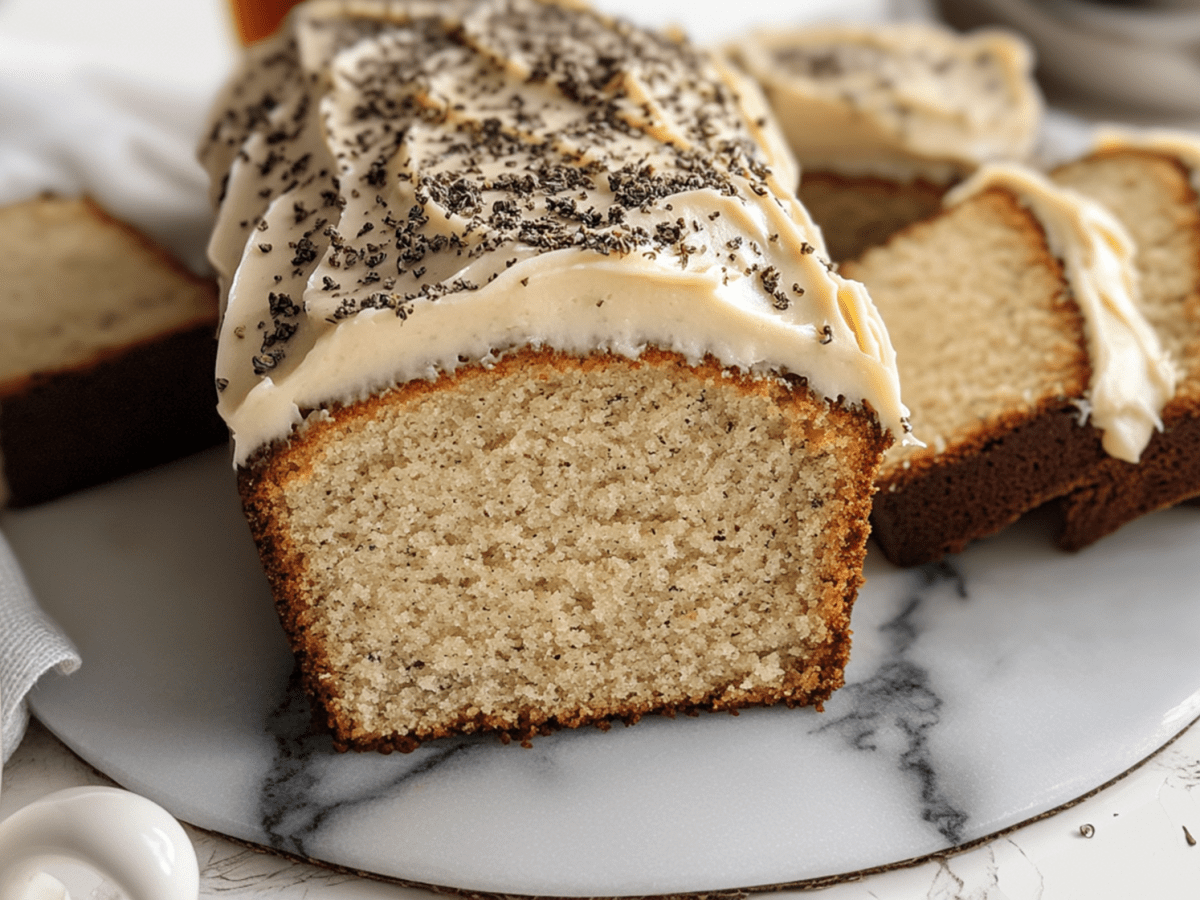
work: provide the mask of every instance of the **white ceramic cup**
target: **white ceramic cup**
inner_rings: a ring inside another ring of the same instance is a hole
[[[199,900],[199,871],[194,849],[180,824],[162,808],[144,797],[116,788],[93,786],[60,790],[27,805],[0,822],[0,900],[62,900],[68,896],[60,882],[44,873],[47,867],[64,862],[77,863],[94,871],[132,900]]]

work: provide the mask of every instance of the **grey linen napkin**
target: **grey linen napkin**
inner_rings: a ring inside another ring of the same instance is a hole
[[[40,677],[49,670],[56,668],[64,674],[75,671],[81,664],[80,654],[59,628],[38,605],[6,540],[0,533],[0,738],[3,750],[3,760],[7,761],[23,737],[29,718],[26,696]]]

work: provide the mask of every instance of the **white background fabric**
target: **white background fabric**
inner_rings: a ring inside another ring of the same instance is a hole
[[[194,155],[210,102],[208,91],[153,87],[120,70],[79,57],[71,51],[0,37],[0,205],[51,193],[66,196],[89,195],[112,214],[135,225],[167,247],[195,271],[206,271],[205,248],[212,217],[207,195],[208,180]]]

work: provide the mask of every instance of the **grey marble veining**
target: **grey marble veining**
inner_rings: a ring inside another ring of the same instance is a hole
[[[196,825],[290,853],[406,880],[475,890],[568,896],[700,891],[799,882],[954,849],[1076,799],[1146,757],[1200,714],[1200,558],[1190,550],[1200,539],[1200,509],[1171,510],[1137,523],[1091,551],[1069,557],[1051,549],[1046,523],[1035,518],[940,565],[905,571],[871,555],[854,617],[855,643],[846,683],[821,712],[776,708],[671,719],[649,716],[635,726],[556,732],[525,749],[487,737],[431,742],[410,755],[335,754],[328,738],[315,733],[236,502],[224,454],[211,454],[40,509],[7,515],[2,524],[42,601],[78,643],[86,663],[76,676],[46,681],[31,700],[39,717],[86,761]]]
[[[949,581],[959,599],[965,601],[968,596],[962,575],[947,561],[922,567],[916,571],[911,593],[902,597],[898,614],[878,627],[885,640],[885,653],[875,669],[864,679],[849,682],[838,696],[837,708],[849,707],[816,728],[812,734],[836,733],[855,751],[890,754],[897,771],[915,790],[921,820],[932,825],[951,847],[962,843],[969,818],[945,785],[929,741],[930,732],[940,724],[944,702],[936,689],[929,669],[909,658],[908,653],[923,632],[922,608],[930,605],[929,591]]]
[[[410,784],[462,761],[483,745],[480,739],[452,739],[431,744],[411,754],[392,756],[345,756],[334,751],[331,738],[314,726],[312,707],[300,686],[297,672],[288,683],[282,695],[262,726],[275,741],[275,751],[258,788],[258,816],[262,843],[276,850],[306,857],[320,856],[310,841],[336,819],[352,818],[358,808],[402,795]]]

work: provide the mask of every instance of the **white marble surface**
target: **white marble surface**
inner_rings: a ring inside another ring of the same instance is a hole
[[[871,554],[854,619],[855,644],[846,682],[822,712],[776,708],[669,720],[650,716],[634,727],[558,732],[525,749],[486,738],[432,742],[410,755],[336,754],[326,736],[311,732],[308,701],[288,684],[292,665],[239,509],[226,453],[216,451],[33,509],[5,514],[2,525],[38,598],[78,646],[86,664],[70,677],[46,677],[29,698],[36,715],[88,763],[192,824],[277,850],[416,883],[479,891],[571,896],[728,890],[805,882],[954,850],[1077,799],[1148,757],[1200,714],[1200,555],[1200,508],[1179,508],[1148,517],[1079,555],[1052,549],[1047,522],[1034,517],[938,566],[898,570]]]
[[[1113,900],[1152,898],[1159,900],[1192,900],[1200,883],[1200,847],[1189,843],[1188,834],[1200,837],[1200,728],[1193,728],[1131,775],[1071,808],[968,851],[826,887],[766,894],[784,900]],[[367,879],[251,850],[214,834],[187,827],[201,864],[201,898],[233,900],[435,900],[446,895]],[[3,773],[4,791],[0,798],[0,819],[47,793],[67,786],[111,783],[80,760],[35,722]],[[90,900],[116,900],[101,888],[90,895]]]

